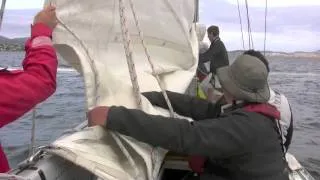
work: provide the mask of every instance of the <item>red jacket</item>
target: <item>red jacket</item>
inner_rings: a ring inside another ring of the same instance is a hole
[[[39,23],[31,27],[31,38],[28,39],[25,45],[25,49],[26,53],[25,58],[22,64],[23,66],[23,70],[8,71],[6,70],[0,70],[0,128],[9,123],[14,121],[35,107],[35,105],[45,100],[55,92],[56,88],[57,58],[56,53],[51,40],[52,30],[44,24]],[[0,172],[7,172],[9,168],[8,162],[0,144]]]

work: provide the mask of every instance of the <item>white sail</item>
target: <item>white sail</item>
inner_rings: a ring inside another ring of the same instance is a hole
[[[138,108],[132,87],[122,38],[119,9],[119,0],[79,0],[75,1],[67,0],[50,0],[57,6],[57,13],[60,23],[54,32],[53,38],[56,47],[60,55],[84,76],[87,102],[87,108],[90,109],[98,105],[121,105],[130,108]],[[177,92],[184,93],[195,73],[197,65],[198,47],[197,33],[195,21],[197,15],[195,11],[198,3],[194,0],[134,0],[135,11],[142,30],[147,49],[154,64],[156,72],[160,77],[165,89]],[[114,136],[101,127],[87,129],[59,139],[52,144],[55,148],[51,152],[69,160],[76,164],[85,168],[104,179],[155,179],[157,175],[166,151],[137,141],[132,138],[123,136]],[[130,36],[132,45],[133,58],[137,72],[138,83],[141,91],[160,91],[159,85],[153,75],[144,50],[141,44],[131,9],[128,0],[124,0],[125,10],[125,18]],[[148,113],[169,116],[168,112],[153,108],[147,100],[142,97],[143,110]]]

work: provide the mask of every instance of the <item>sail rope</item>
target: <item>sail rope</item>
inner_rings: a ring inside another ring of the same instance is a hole
[[[35,129],[36,123],[36,107],[35,107],[32,112],[32,122],[31,137],[31,141],[29,149],[29,157],[34,154],[35,146],[35,133],[36,127]]]
[[[6,1],[7,0],[2,0],[0,12],[0,28],[1,30],[3,19],[5,9]]]
[[[246,13],[247,17],[247,27],[248,35],[249,45],[249,49],[254,49],[254,45],[253,41],[251,27],[250,18],[249,11],[248,2],[249,1],[245,0]]]
[[[32,112],[32,123],[31,134],[31,138],[30,142],[31,140],[29,147],[29,156],[30,156],[34,153],[35,145],[35,134],[36,118],[36,108],[34,108]],[[2,0],[0,12],[0,29],[1,29],[3,21],[4,13],[6,4],[6,0]]]
[[[124,46],[128,65],[129,71],[135,94],[137,105],[142,109],[142,104],[140,94],[140,90],[139,85],[137,80],[137,76],[133,59],[132,54],[131,42],[127,26],[127,22],[125,14],[125,9],[124,5],[123,0],[119,0],[119,12],[121,24],[121,28],[124,42]],[[169,108],[171,117],[174,117],[174,114],[172,106],[162,84],[159,77],[155,72],[154,66],[145,44],[144,41],[143,34],[140,27],[135,11],[134,6],[132,1],[130,1],[130,4],[137,28],[139,32],[140,39],[149,63],[151,67],[153,75],[156,79],[158,83]],[[89,65],[90,65],[94,75],[93,80],[94,78],[95,85],[94,92],[95,96],[93,105],[97,105],[98,100],[99,98],[98,93],[99,85],[97,69],[94,62],[89,53],[88,49],[80,38],[62,21],[58,17],[58,23],[68,31],[80,44],[84,50],[89,60]],[[123,152],[127,157],[130,163],[134,169],[137,177],[138,177],[139,171],[132,158],[128,152],[124,147],[118,136],[120,136],[115,133],[111,133],[120,147]],[[33,152],[34,142],[35,123],[33,123],[32,138],[32,148],[31,152]],[[33,122],[35,122],[36,112],[34,108],[33,117]]]
[[[247,22],[247,26],[249,49],[254,49],[254,46],[252,34],[251,25],[249,11],[248,1],[246,0],[245,0],[246,16]],[[264,21],[264,39],[263,50],[265,56],[266,50],[266,46],[267,30],[267,26],[268,4],[268,0],[265,0],[265,4]],[[245,50],[244,46],[244,42],[242,25],[242,21],[240,7],[239,0],[237,0],[238,12],[240,27],[241,28],[242,42],[243,47]]]
[[[135,24],[138,32],[141,43],[150,66],[152,71],[152,74],[155,78],[161,90],[163,96],[168,107],[170,114],[171,117],[175,117],[174,111],[172,106],[165,89],[162,83],[158,74],[156,73],[154,65],[145,43],[144,38],[143,32],[140,26],[133,1],[131,0],[129,0],[130,5],[131,9],[134,19]],[[156,147],[152,147],[151,153],[153,161],[153,165],[155,168],[154,170],[158,169],[155,166],[155,162],[159,161],[159,159],[154,159],[157,157],[153,154],[157,151],[154,150],[159,149]]]
[[[125,8],[123,0],[119,0],[119,12],[120,18],[121,28],[123,39],[123,43],[125,51],[130,76],[133,87],[134,93],[138,107],[142,110],[142,106],[141,95],[139,85],[137,78],[137,75],[135,65],[133,59],[132,52],[132,48],[131,41],[129,33],[127,26],[127,19],[125,13]]]
[[[268,4],[268,0],[265,0],[265,18],[264,16],[265,20],[264,18],[265,22],[265,26],[264,29],[265,27],[264,32],[264,55],[265,57],[266,49],[266,41],[267,27],[267,18]]]
[[[243,28],[242,22],[241,13],[240,9],[239,0],[237,0],[238,13],[240,26],[242,39],[243,50],[245,50],[244,37],[243,33],[243,29],[242,26]]]
[[[144,51],[149,63],[152,70],[152,73],[153,75],[156,79],[159,86],[161,90],[165,100],[168,106],[170,113],[171,117],[174,117],[174,113],[173,108],[166,92],[165,88],[164,88],[162,83],[161,82],[159,75],[157,74],[156,73],[153,62],[152,63],[151,57],[145,44],[144,39],[143,33],[140,26],[136,13],[134,5],[132,0],[129,0],[130,4],[130,5],[134,19],[136,27],[137,27],[138,32],[141,42],[142,48],[143,46]]]
[[[98,88],[99,90],[100,85],[97,68],[94,61],[89,52],[88,46],[87,48],[85,45],[85,44],[74,31],[65,24],[61,19],[57,17],[58,23],[65,29],[74,37],[76,41],[78,41],[80,45],[84,51],[87,57],[87,60],[91,68],[93,75],[93,80],[95,85],[94,88],[93,93],[95,97],[93,103],[96,107],[100,98],[100,97],[98,93]],[[137,178],[139,175],[139,171],[133,159],[127,150],[122,143],[118,134],[114,132],[110,132],[117,144],[124,154],[128,160],[128,161],[134,169]],[[120,5],[122,3],[119,3],[119,7]]]
[[[100,86],[100,81],[99,83],[98,77],[97,68],[92,57],[91,56],[89,52],[89,49],[86,47],[84,42],[79,38],[75,32],[64,23],[61,19],[57,17],[58,23],[72,35],[82,48],[84,51],[88,59],[88,62],[93,73],[93,80],[95,85],[93,91],[94,91],[93,93],[95,96],[93,103],[95,107],[97,105],[100,97],[98,94],[98,90]]]
[[[100,84],[99,80],[98,82],[98,77],[97,68],[92,57],[91,56],[88,49],[85,45],[85,44],[77,35],[74,31],[70,28],[58,17],[57,18],[58,24],[59,24],[71,34],[80,45],[84,51],[88,59],[88,62],[92,70],[93,74],[93,80],[95,85],[93,90],[94,92],[93,94],[95,95],[93,103],[95,107],[98,103],[98,101],[100,96],[98,95],[98,91]],[[29,154],[33,153],[35,146],[35,133],[36,127],[35,129],[36,117],[36,107],[35,109],[34,107],[32,116],[32,121],[31,138],[31,143],[29,151]],[[52,5],[54,5],[52,1],[47,2]]]

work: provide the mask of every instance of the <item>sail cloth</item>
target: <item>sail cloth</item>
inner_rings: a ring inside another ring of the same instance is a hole
[[[92,1],[86,0],[47,0],[46,4],[50,2],[56,5],[59,24],[53,33],[53,39],[59,54],[79,72],[84,76],[87,110],[99,105],[121,105],[130,108],[138,108],[132,88],[122,37],[119,12],[119,0],[96,0]],[[156,72],[160,77],[165,89],[177,92],[184,93],[196,72],[198,52],[197,27],[194,21],[196,14],[195,10],[197,2],[193,0],[134,0],[135,11],[139,21],[147,48],[155,67]],[[51,146],[56,147],[51,152],[69,160],[78,165],[87,169],[103,179],[156,179],[165,154],[166,150],[153,147],[129,137],[119,135],[122,148],[113,134],[100,127],[92,127],[61,138],[54,142]],[[131,38],[133,57],[137,73],[138,83],[142,92],[149,91],[160,91],[159,86],[152,72],[140,40],[128,0],[124,0],[127,26]],[[146,113],[170,116],[167,111],[152,106],[146,98],[142,97],[142,108]]]

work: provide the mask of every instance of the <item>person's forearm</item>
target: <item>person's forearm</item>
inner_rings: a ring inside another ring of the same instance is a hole
[[[55,92],[56,88],[57,58],[55,50],[53,47],[50,37],[52,32],[49,28],[42,24],[37,24],[32,27],[32,36],[26,43],[26,55],[23,64],[24,71],[1,72],[0,86],[3,87],[1,91],[0,108],[1,119],[0,126],[1,127],[15,120],[33,108],[37,104],[43,101]]]
[[[247,141],[246,137],[245,139],[238,138],[243,136],[242,134],[248,132],[238,127],[234,127],[230,121],[240,120],[241,116],[233,120],[227,119],[209,119],[197,122],[189,122],[183,119],[170,118],[161,116],[150,115],[139,110],[127,109],[123,107],[111,107],[108,112],[108,117],[105,124],[106,128],[134,138],[139,141],[147,143],[154,146],[159,146],[163,148],[177,153],[181,153],[191,155],[196,155],[209,156],[217,158],[227,156],[236,152],[238,152]],[[243,135],[249,138],[251,137],[247,135]]]
[[[215,104],[199,98],[190,96],[183,94],[167,91],[166,91],[169,98],[171,104],[175,112],[183,116],[190,117],[195,120],[199,120],[204,119],[211,117],[215,114],[216,109]],[[142,93],[153,105],[168,109],[167,103],[162,93],[160,92],[144,92],[146,93]]]

